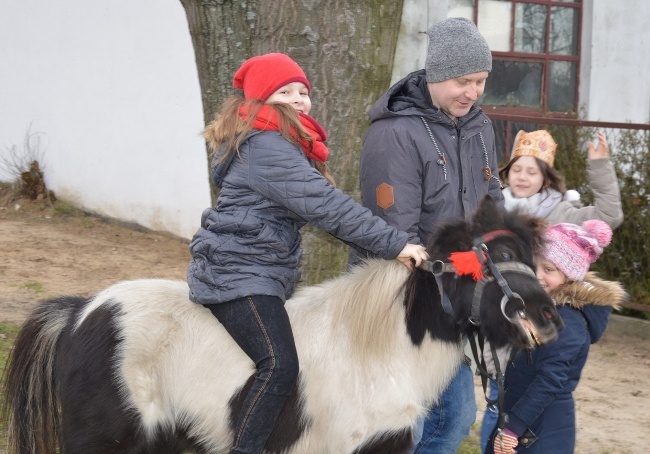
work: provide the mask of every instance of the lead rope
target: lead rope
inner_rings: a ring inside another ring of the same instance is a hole
[[[478,329],[474,334],[470,336],[470,344],[476,367],[480,375],[481,379],[484,396],[488,407],[497,403],[499,413],[497,427],[497,434],[502,433],[508,420],[507,415],[504,410],[505,393],[504,382],[504,376],[496,350],[492,342],[490,346],[492,352],[496,374],[495,378],[492,379],[487,369],[484,357],[484,338]],[[489,380],[495,380],[498,390],[498,394],[496,399],[490,399],[488,395],[488,386]]]
[[[508,420],[507,415],[504,410],[505,392],[504,383],[505,379],[498,356],[494,343],[490,342],[490,346],[496,372],[496,381],[498,389],[497,402],[499,414],[497,429],[498,433],[502,433]]]

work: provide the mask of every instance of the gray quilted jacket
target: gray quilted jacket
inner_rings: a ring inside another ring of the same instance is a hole
[[[584,206],[578,201],[560,201],[545,219],[549,225],[562,222],[580,224],[590,219],[599,219],[605,222],[613,229],[619,227],[623,222],[624,217],[622,209],[620,191],[614,165],[609,159],[587,159],[587,173],[590,187],[594,196],[594,206]]]
[[[349,244],[386,259],[395,259],[407,242],[407,234],[394,228],[330,184],[312,165],[301,149],[292,145],[276,131],[253,131],[240,147],[240,154],[213,167],[212,178],[221,191],[216,207],[204,211],[200,228],[189,245],[193,257],[188,270],[188,281],[191,300],[201,304],[216,304],[251,295],[272,295],[284,300],[290,296],[300,278],[301,237],[298,230],[308,222]]]

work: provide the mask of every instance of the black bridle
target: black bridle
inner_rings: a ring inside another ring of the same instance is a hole
[[[519,301],[521,305],[521,312],[525,312],[525,304],[520,295],[512,291],[507,281],[503,276],[502,272],[513,272],[536,277],[532,269],[523,263],[514,261],[495,263],[490,256],[487,244],[497,238],[505,236],[516,236],[511,230],[500,229],[492,231],[474,239],[472,248],[482,266],[483,278],[477,281],[474,291],[469,319],[470,323],[476,326],[480,326],[480,304],[485,286],[496,280],[504,295],[501,300],[501,309],[504,316],[510,323],[514,323],[514,319],[506,314],[506,307],[509,301]],[[448,296],[443,287],[442,278],[445,273],[457,275],[457,270],[451,263],[440,260],[422,262],[421,268],[433,274],[438,288],[443,309],[448,315],[453,316],[453,309]]]
[[[518,311],[521,317],[525,317],[525,304],[521,296],[517,293],[512,291],[507,281],[503,276],[502,272],[512,272],[527,275],[536,279],[536,274],[530,267],[523,263],[514,261],[496,263],[492,260],[487,244],[497,238],[505,236],[516,236],[511,230],[500,229],[492,231],[474,239],[472,249],[476,254],[481,265],[483,277],[477,281],[474,289],[470,314],[468,321],[476,327],[480,326],[480,305],[485,286],[496,280],[503,294],[500,305],[503,316],[511,323],[515,323],[515,319],[507,314],[506,310],[507,304],[511,301],[520,301],[521,307]],[[487,394],[487,384],[491,377],[487,370],[483,353],[484,341],[482,334],[477,330],[476,338],[470,335],[470,343],[475,363],[480,374],[485,397],[488,405],[498,403],[499,411],[498,430],[502,430],[505,426],[507,417],[504,412],[504,376],[495,347],[490,343],[496,374],[495,378],[498,388],[498,396],[496,400],[490,400]],[[433,274],[437,284],[443,309],[447,314],[453,317],[453,309],[451,303],[443,287],[442,278],[445,273],[451,273],[458,276],[457,270],[451,263],[440,260],[422,262],[421,268]],[[477,345],[477,339],[480,346],[480,358]]]

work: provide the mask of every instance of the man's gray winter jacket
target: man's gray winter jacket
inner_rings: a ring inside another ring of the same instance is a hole
[[[410,74],[389,89],[387,93],[374,104],[369,113],[371,124],[364,139],[360,174],[363,204],[373,212],[401,230],[409,232],[409,242],[425,244],[439,222],[465,217],[468,221],[481,200],[489,194],[503,207],[503,197],[498,179],[497,160],[492,123],[479,107],[475,106],[455,124],[447,115],[433,105],[427,88],[424,69]],[[351,263],[358,261],[353,251]]]

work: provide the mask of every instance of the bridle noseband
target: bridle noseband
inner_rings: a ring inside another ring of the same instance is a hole
[[[481,265],[483,277],[476,282],[473,296],[469,322],[476,326],[480,326],[480,304],[484,288],[488,284],[496,280],[504,295],[501,300],[501,310],[504,316],[509,322],[514,323],[515,319],[507,315],[506,308],[508,302],[516,300],[520,302],[522,306],[521,310],[525,310],[525,303],[519,294],[512,291],[502,272],[514,272],[530,276],[535,278],[536,276],[532,269],[523,263],[514,261],[495,263],[490,256],[487,244],[497,238],[505,236],[516,236],[512,231],[504,229],[492,231],[474,239],[472,249]],[[448,315],[453,316],[453,309],[448,296],[443,287],[442,276],[446,273],[452,273],[458,276],[457,270],[451,263],[440,260],[422,262],[421,268],[433,274],[437,284],[443,309]]]

